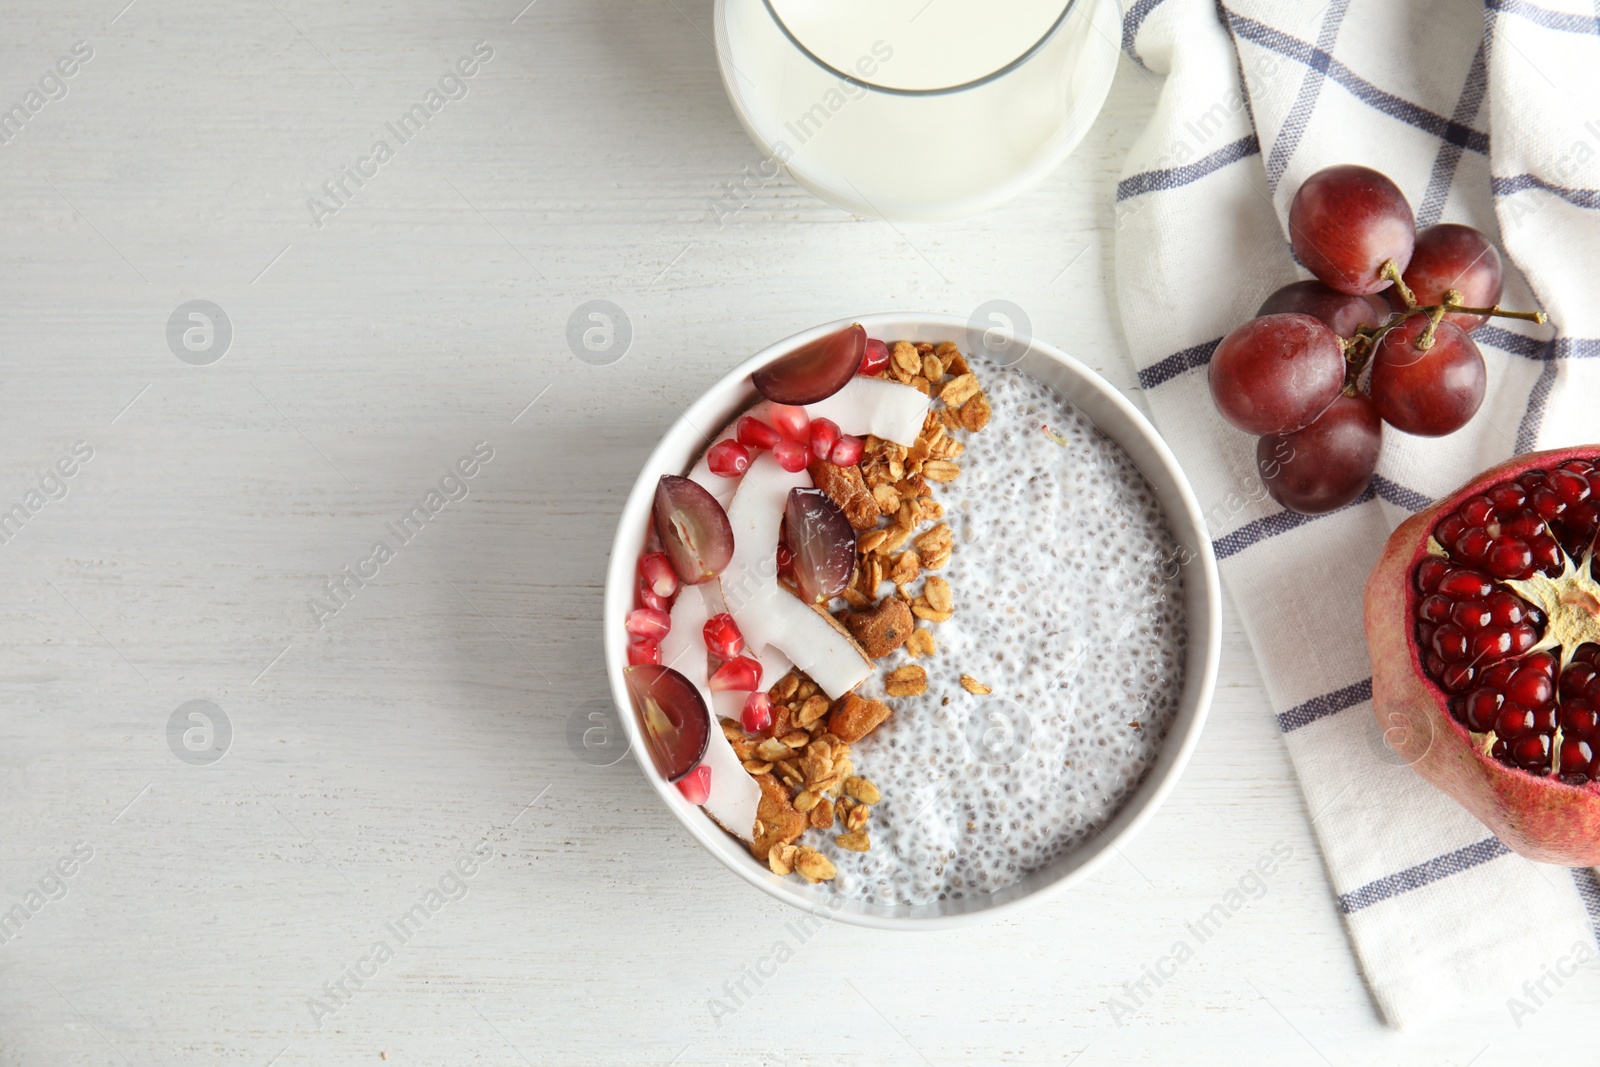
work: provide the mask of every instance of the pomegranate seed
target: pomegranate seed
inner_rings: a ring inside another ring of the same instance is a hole
[[[1471,563],[1481,563],[1486,559],[1494,543],[1487,532],[1481,529],[1470,529],[1454,542],[1455,555]]]
[[[1560,760],[1560,769],[1563,774],[1581,774],[1586,778],[1588,765],[1594,758],[1594,750],[1587,741],[1568,738],[1563,741]]]
[[[1486,524],[1495,513],[1495,506],[1491,499],[1486,496],[1479,496],[1471,499],[1461,506],[1459,513],[1463,521],[1470,527],[1480,527]]]
[[[737,420],[735,431],[737,441],[751,450],[770,450],[783,440],[782,436],[771,426],[751,416],[743,416]]]
[[[631,641],[628,648],[628,661],[631,666],[636,666],[642,664],[660,664],[662,660],[661,648],[657,642],[648,640]]]
[[[637,593],[640,606],[664,612],[670,611],[672,600],[657,595],[646,580],[640,575]]]
[[[1531,710],[1518,704],[1507,702],[1501,709],[1495,720],[1495,732],[1501,737],[1507,740],[1513,740],[1534,729],[1534,716]]]
[[[1513,759],[1525,770],[1543,772],[1548,768],[1552,738],[1544,734],[1528,734],[1513,744],[1510,750]]]
[[[753,691],[759,686],[762,672],[760,663],[752,657],[743,655],[726,661],[708,680],[708,688],[713,691]]]
[[[806,469],[809,461],[809,456],[806,446],[795,441],[783,440],[773,450],[773,454],[783,470],[793,473]]]
[[[639,608],[630,613],[626,621],[626,628],[632,634],[646,640],[657,641],[670,631],[670,617],[665,611],[649,608]]]
[[[1445,665],[1439,675],[1441,684],[1450,692],[1464,692],[1472,686],[1475,676],[1474,668],[1466,664],[1456,663]]]
[[[1491,731],[1494,727],[1495,720],[1503,701],[1501,694],[1488,689],[1475,690],[1466,700],[1463,719],[1474,732],[1485,733]]]
[[[864,442],[862,438],[851,435],[842,435],[834,446],[830,456],[830,462],[837,466],[844,467],[854,466],[859,463],[864,452]]]
[[[751,734],[762,734],[771,727],[773,719],[769,695],[763,691],[753,691],[747,698],[741,713],[741,725],[745,732]]]
[[[802,444],[808,443],[810,421],[803,407],[773,403],[770,407],[770,416],[773,425],[785,439]]]
[[[1451,624],[1445,624],[1436,630],[1430,642],[1436,654],[1447,663],[1459,662],[1467,657],[1468,647],[1468,638],[1465,632],[1458,627]]]
[[[821,462],[829,460],[834,446],[840,438],[840,430],[836,423],[826,418],[820,418],[812,421],[809,426],[809,445],[812,456]]]
[[[1561,712],[1560,722],[1564,731],[1572,735],[1593,736],[1600,728],[1600,714],[1585,701],[1575,700],[1564,705]]]
[[[777,568],[780,575],[792,574],[794,566],[794,560],[792,551],[784,540],[780,540],[777,547],[776,556]]]
[[[681,794],[692,804],[699,806],[705,804],[709,799],[711,787],[711,768],[702,762],[676,783]]]
[[[703,629],[705,643],[711,654],[724,661],[731,660],[740,655],[744,648],[744,640],[731,614],[721,613],[710,618],[706,623]]]
[[[1512,652],[1514,645],[1512,633],[1504,630],[1490,629],[1473,634],[1468,643],[1471,659],[1475,662],[1491,662],[1501,659]]]
[[[747,447],[735,439],[726,439],[713,445],[707,452],[707,465],[712,472],[723,477],[738,477],[747,470],[751,461],[751,456]]]
[[[639,562],[639,572],[643,581],[658,598],[669,599],[677,593],[680,584],[678,576],[672,567],[669,557],[663,552],[651,552],[641,556]]]
[[[1514,578],[1519,579],[1532,571],[1533,555],[1529,546],[1522,541],[1501,541],[1492,546],[1488,558],[1488,568],[1491,574],[1500,579]]]
[[[1491,621],[1498,626],[1508,627],[1522,620],[1524,603],[1515,595],[1502,590],[1493,593],[1487,602],[1491,612]]]
[[[1425,594],[1430,594],[1436,591],[1441,580],[1451,569],[1446,561],[1437,557],[1429,556],[1418,565],[1417,580],[1419,591]]]
[[[1502,535],[1530,542],[1546,533],[1547,527],[1545,523],[1536,513],[1526,510],[1520,510],[1511,518],[1501,524]]]
[[[1545,488],[1539,488],[1532,493],[1530,500],[1531,505],[1540,516],[1547,521],[1556,518],[1564,508],[1564,504],[1558,496],[1550,490]]]
[[[1556,673],[1557,665],[1556,658],[1548,652],[1542,652],[1527,657],[1522,661],[1522,665],[1527,668],[1536,669],[1553,679]],[[1581,663],[1581,651],[1579,657]]]
[[[1506,483],[1494,488],[1488,495],[1497,510],[1502,511],[1511,511],[1522,508],[1526,501],[1526,494],[1519,486],[1513,483]]]
[[[1550,477],[1550,487],[1566,504],[1571,505],[1580,503],[1589,497],[1590,491],[1588,481],[1585,477],[1571,470],[1563,468],[1552,473]]]
[[[1465,569],[1456,569],[1446,574],[1439,583],[1438,591],[1456,600],[1485,600],[1494,590],[1493,583],[1484,576],[1474,571]]]
[[[1513,654],[1520,655],[1529,651],[1538,641],[1538,634],[1533,625],[1526,621],[1513,627],[1509,633],[1510,649]]]
[[[1583,697],[1593,678],[1593,672],[1584,665],[1577,663],[1573,663],[1561,678],[1559,690],[1562,699],[1566,701]]]
[[[1550,702],[1554,696],[1555,688],[1552,679],[1542,671],[1535,668],[1525,667],[1516,671],[1506,686],[1504,691],[1507,698],[1528,706],[1537,708]]]
[[[1503,693],[1517,667],[1516,663],[1503,661],[1487,668],[1483,673],[1482,679],[1485,685]]]
[[[867,342],[859,372],[862,375],[875,375],[885,369],[889,362],[889,350],[887,345],[884,341],[870,337]]]
[[[1488,604],[1481,602],[1464,602],[1455,604],[1449,611],[1449,618],[1458,626],[1468,631],[1482,630],[1492,622],[1492,612]],[[1435,596],[1431,599],[1443,600],[1447,606],[1449,602],[1444,598]],[[1425,612],[1423,617],[1428,617]]]

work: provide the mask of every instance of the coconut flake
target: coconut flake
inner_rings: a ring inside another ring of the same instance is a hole
[[[748,842],[752,839],[760,795],[759,785],[748,775],[721,729],[715,696],[708,688],[708,651],[704,642],[704,627],[711,614],[703,585],[689,585],[682,588],[670,614],[671,628],[661,642],[663,663],[687,677],[700,693],[712,715],[707,748],[703,761],[711,770],[710,794],[702,807],[721,826]]]
[[[774,647],[807,674],[831,697],[837,698],[867,678],[873,666],[852,639],[827,615],[802,602],[777,582],[776,548],[790,490],[811,487],[811,477],[804,471],[786,472],[770,453],[763,453],[750,465],[728,510],[735,541],[734,553],[720,580],[721,593],[751,652],[758,655]]]
[[[888,380],[856,376],[842,389],[821,401],[805,407],[810,419],[827,418],[839,425],[842,432],[857,435],[870,434],[909,448],[915,445],[929,407],[929,397],[916,388]]]

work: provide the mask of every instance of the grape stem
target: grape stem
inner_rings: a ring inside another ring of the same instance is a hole
[[[1386,259],[1380,269],[1380,276],[1386,278],[1391,281],[1408,309],[1412,309],[1418,305],[1414,294],[1404,281],[1400,270],[1392,259]]]
[[[1406,304],[1406,310],[1394,314],[1386,322],[1369,332],[1359,327],[1354,336],[1340,339],[1348,366],[1346,384],[1354,385],[1384,336],[1413,316],[1420,314],[1428,316],[1429,322],[1413,343],[1421,351],[1429,351],[1435,342],[1435,330],[1446,314],[1454,313],[1477,316],[1510,318],[1542,324],[1548,321],[1548,316],[1541,311],[1527,312],[1505,310],[1496,305],[1488,307],[1472,307],[1463,305],[1461,292],[1454,289],[1448,290],[1439,304],[1419,305],[1412,290],[1405,284],[1395,263],[1390,258],[1380,270],[1380,275],[1390,280]]]

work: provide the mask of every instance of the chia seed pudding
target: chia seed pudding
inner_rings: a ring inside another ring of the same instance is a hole
[[[1072,850],[1104,827],[1148,772],[1177,709],[1183,682],[1186,640],[1178,544],[1169,532],[1154,493],[1128,456],[1049,387],[1020,370],[979,366],[993,412],[989,426],[967,438],[961,476],[938,493],[955,536],[955,550],[942,574],[956,592],[956,614],[936,627],[939,654],[919,660],[929,674],[926,694],[894,699],[895,714],[852,749],[857,773],[877,783],[883,799],[873,812],[873,849],[863,854],[818,844],[839,870],[832,887],[849,898],[880,904],[925,903],[997,891]],[[908,662],[904,649],[886,658],[858,692],[881,698],[883,673]],[[962,673],[982,681],[993,693],[976,696],[961,687]]]

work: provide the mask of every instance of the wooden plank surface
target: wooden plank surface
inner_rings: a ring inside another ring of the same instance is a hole
[[[402,1064],[1195,1062],[1511,1064],[1591,1028],[1600,985],[1588,970],[1519,1031],[1505,1012],[1401,1036],[1382,1029],[1361,983],[1247,645],[1229,608],[1220,694],[1194,763],[1162,814],[1118,862],[1061,901],[976,929],[903,937],[828,925],[801,943],[784,908],[726,875],[663,811],[630,761],[598,769],[575,759],[565,740],[572,713],[605,693],[597,612],[613,521],[643,457],[681,407],[747,353],[817,321],[882,309],[967,313],[994,296],[1021,304],[1038,332],[1132,390],[1109,282],[1115,180],[1157,89],[1125,62],[1100,121],[1066,166],[1006,208],[964,223],[893,227],[844,215],[779,179],[720,222],[710,204],[758,158],[724,100],[710,45],[710,0],[414,3],[19,0],[7,8],[0,103],[19,100],[83,40],[91,56],[0,152],[1,512],[39,490],[39,508],[0,548],[5,711],[0,723],[0,910],[40,903],[0,949],[0,1064]],[[494,52],[449,104],[318,227],[307,203],[480,41]],[[494,457],[335,614],[312,610],[331,576],[358,561],[480,441]],[[1158,988],[1144,977],[1197,917],[1280,842],[1294,853],[1256,899]],[[616,364],[591,367],[569,352],[565,323],[579,303],[600,297],[625,309],[634,341]],[[173,310],[196,298],[221,306],[234,330],[226,356],[202,367],[177,359],[166,338]],[[189,700],[212,701],[232,729],[227,756],[204,767],[174,755],[168,723]],[[794,955],[725,1018],[708,1006],[782,940]],[[443,902],[401,942],[387,927],[433,890]],[[93,454],[60,483],[42,477],[76,446]]]

